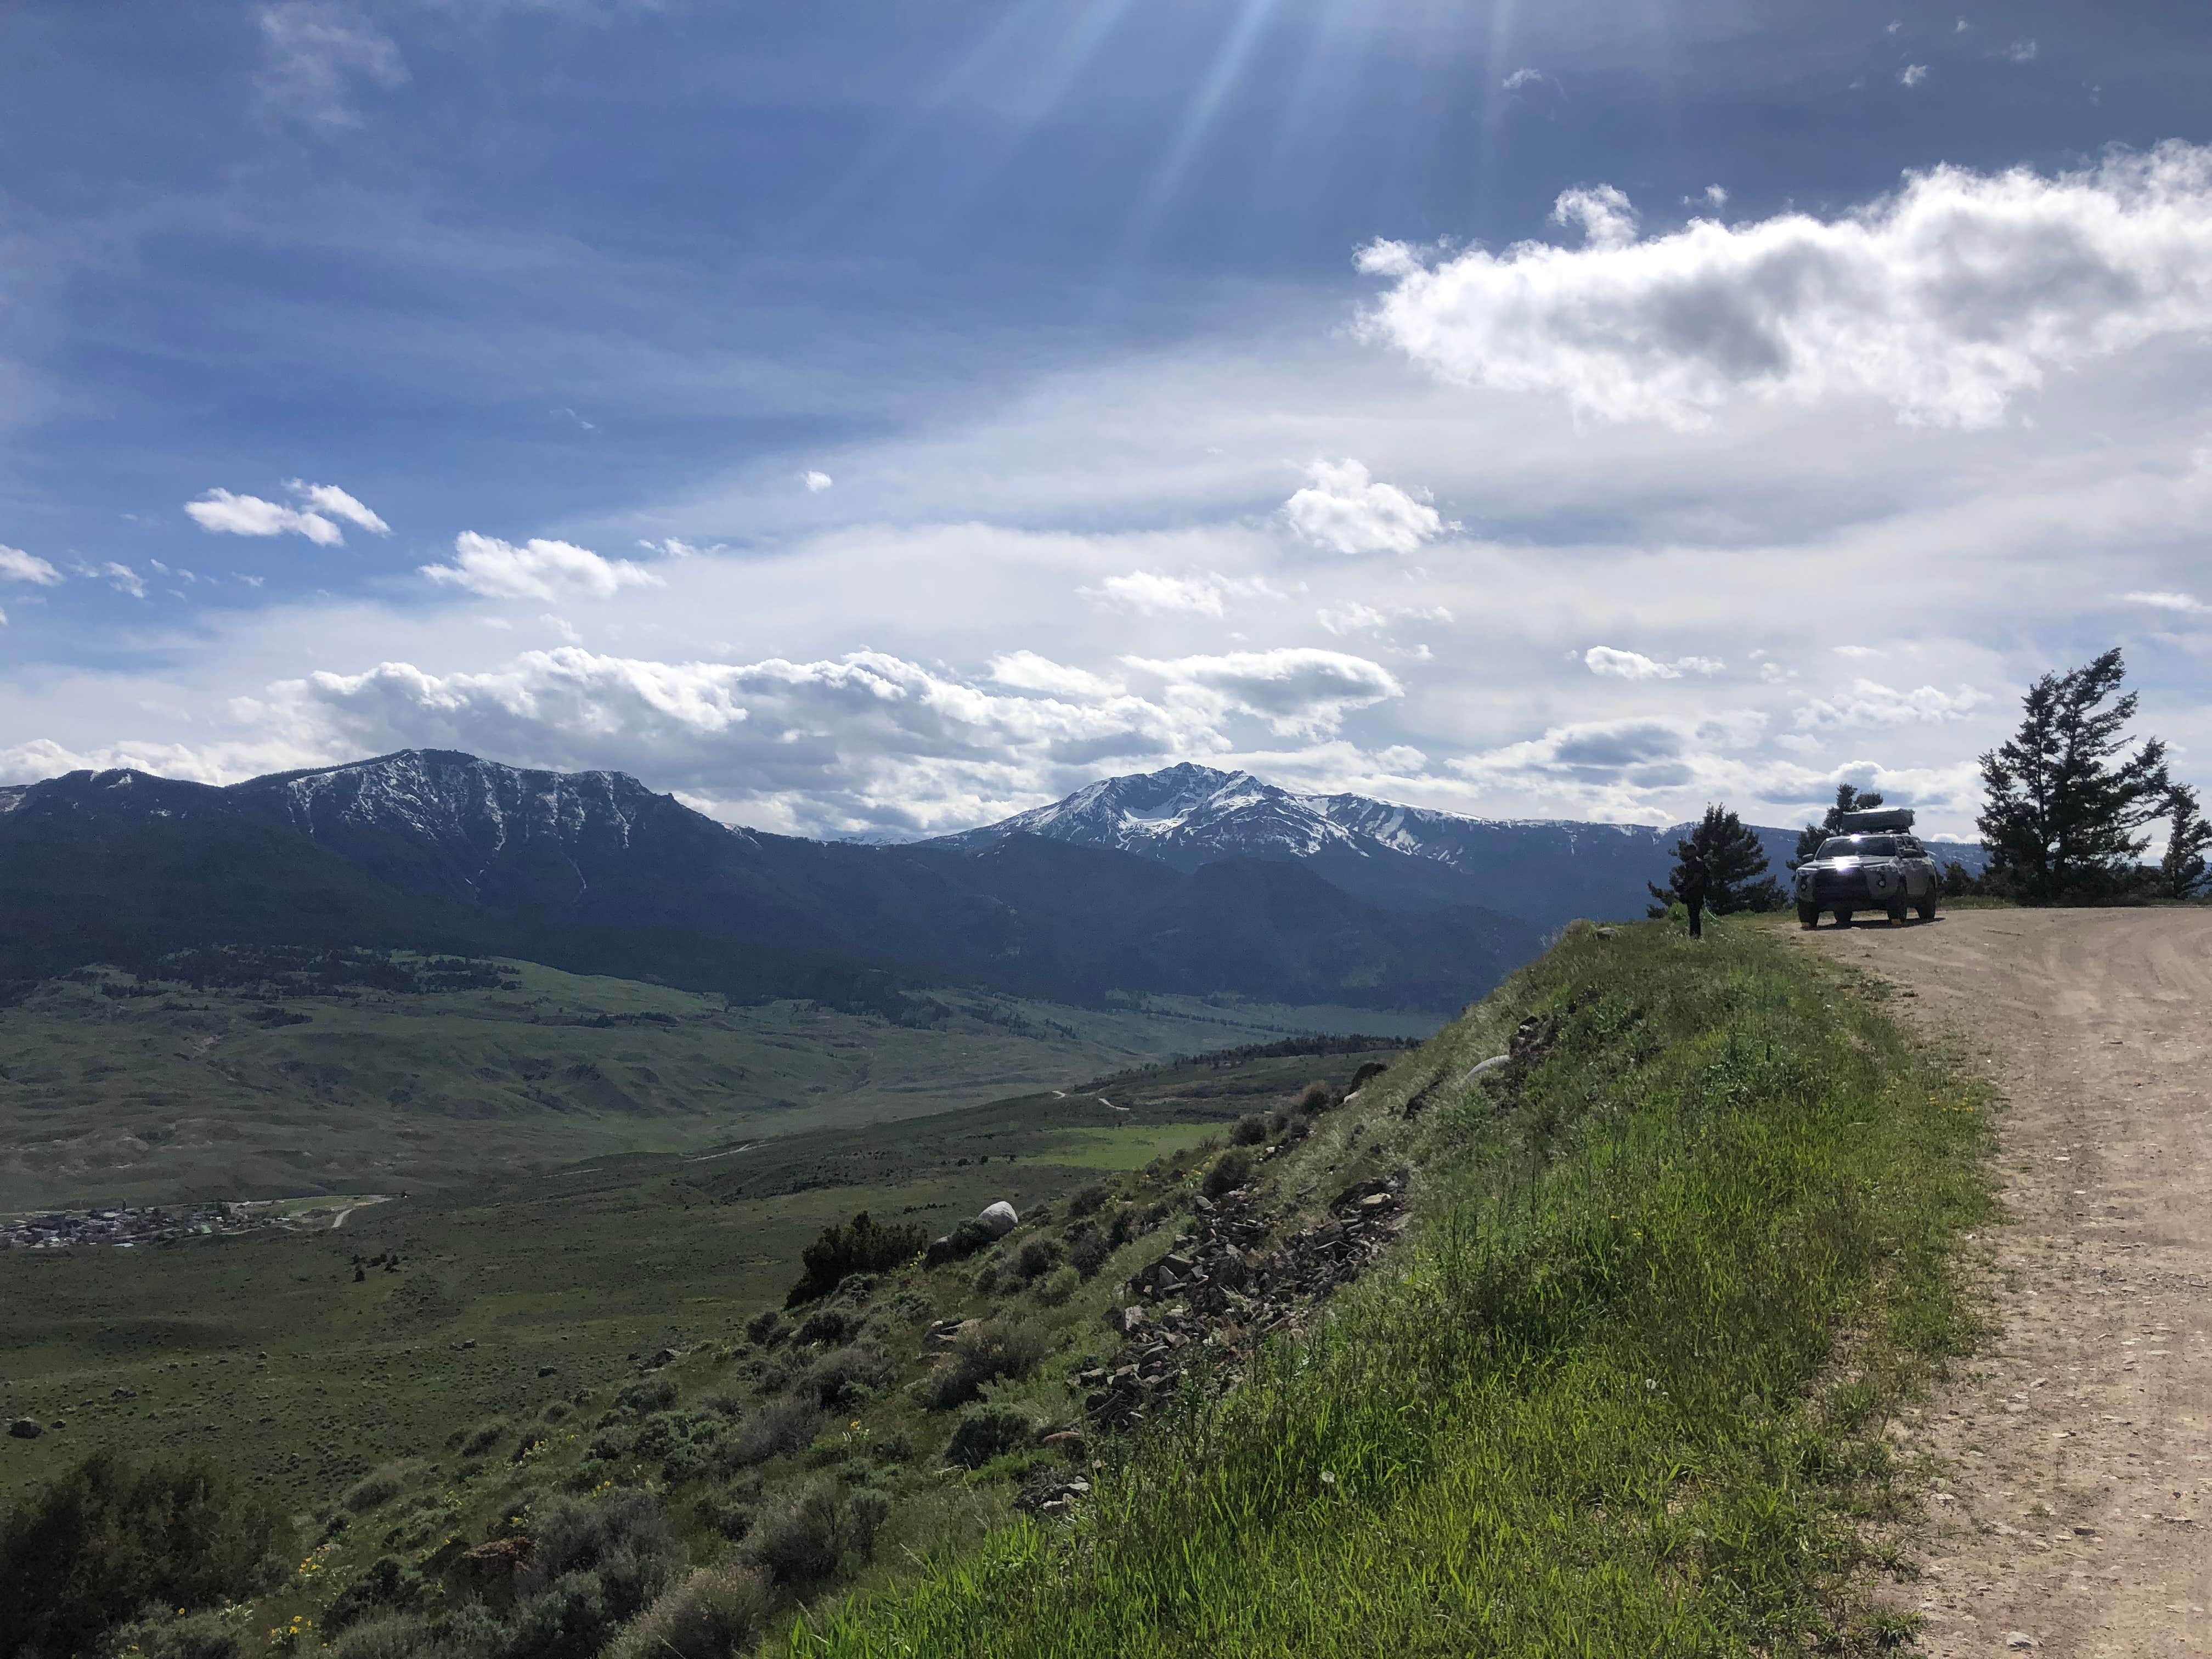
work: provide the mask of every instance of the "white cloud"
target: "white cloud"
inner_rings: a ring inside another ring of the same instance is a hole
[[[1453,613],[1443,606],[1393,606],[1376,608],[1354,600],[1337,607],[1325,607],[1316,611],[1316,618],[1327,632],[1339,635],[1358,632],[1378,633],[1401,623],[1453,623]]]
[[[288,482],[286,488],[306,501],[311,509],[332,518],[341,519],[380,536],[390,534],[389,524],[355,497],[337,485],[309,483],[296,478]]]
[[[1635,681],[1679,678],[1686,673],[1709,677],[1726,670],[1723,660],[1698,656],[1684,656],[1667,664],[1638,653],[1601,646],[1589,648],[1583,659],[1589,671],[1597,676]]]
[[[389,92],[406,83],[410,76],[395,42],[358,11],[332,0],[285,0],[259,9],[263,54],[260,83],[264,94],[275,106],[315,124],[334,128],[356,127],[362,121],[349,94],[362,81]]]
[[[832,477],[825,472],[817,470],[809,470],[803,473],[802,481],[805,489],[811,493],[820,493],[832,488],[834,482]]]
[[[1451,383],[1560,394],[1581,414],[1693,425],[1735,402],[1871,396],[1890,402],[1904,419],[1972,427],[1997,422],[2014,398],[2063,371],[2165,337],[2197,337],[2212,326],[2212,149],[2177,143],[2055,177],[2021,169],[1990,175],[1948,166],[1908,176],[1899,192],[1830,220],[1794,212],[1729,226],[1708,219],[1640,241],[1626,232],[1626,204],[1600,188],[1563,194],[1555,215],[1583,224],[1587,245],[1575,250],[1528,241],[1497,254],[1478,248],[1425,260],[1402,244],[1376,243],[1361,255],[1360,268],[1395,279],[1365,318],[1364,330]]]
[[[2212,613],[2212,606],[2186,592],[2160,591],[2157,592],[2130,592],[2121,596],[2125,602],[2186,614]]]
[[[45,586],[56,586],[63,580],[58,569],[47,561],[19,549],[0,544],[0,578]]]
[[[8,626],[8,619],[4,609],[0,609],[0,626]]]
[[[470,531],[457,535],[453,564],[421,566],[421,573],[436,583],[454,586],[489,598],[524,598],[550,601],[567,591],[608,599],[625,586],[662,586],[661,577],[629,560],[609,560],[592,551],[566,542],[534,538],[520,546]]]
[[[1928,685],[1903,692],[1863,678],[1854,681],[1849,690],[1827,700],[1814,700],[1796,710],[1794,721],[1799,729],[1807,731],[1852,726],[1898,726],[1916,724],[1940,725],[1961,720],[1990,701],[1986,696],[1966,685],[1949,694]]]
[[[447,745],[528,763],[564,768],[617,767],[731,808],[747,823],[823,835],[871,827],[946,830],[1002,814],[1036,775],[1073,768],[1090,776],[1109,767],[1211,754],[1228,745],[1202,719],[1045,662],[1001,659],[1018,679],[1058,669],[1065,696],[1003,696],[888,653],[859,651],[833,660],[676,663],[614,657],[564,647],[525,653],[491,672],[436,675],[398,661],[353,676],[323,672],[276,688],[273,702],[335,750],[360,753],[411,744]]]
[[[1348,713],[1406,695],[1402,685],[1378,663],[1346,653],[1308,647],[1280,647],[1270,650],[1186,657],[1168,661],[1125,657],[1127,665],[1157,675],[1167,683],[1169,702],[1200,710],[1211,720],[1239,712],[1265,720],[1278,734],[1321,735],[1334,732]]]
[[[1291,496],[1281,511],[1297,533],[1308,543],[1349,556],[1380,552],[1410,553],[1449,528],[1432,506],[1397,486],[1373,479],[1364,463],[1349,459],[1340,461],[1316,460],[1307,468],[1309,483]]]
[[[1125,694],[1126,686],[1081,669],[1055,662],[1026,648],[994,658],[988,667],[993,682],[1013,689],[1084,699],[1101,699]]]
[[[2031,37],[2014,40],[2005,51],[2004,55],[2012,62],[2023,64],[2035,60],[2040,52],[2038,41]]]
[[[1926,79],[1929,70],[1925,64],[1907,64],[1899,73],[1898,79],[1900,84],[1909,88],[1919,86]]]
[[[1503,89],[1509,91],[1518,91],[1532,84],[1542,82],[1546,78],[1542,72],[1532,67],[1521,67],[1505,76],[1501,83]]]
[[[1883,654],[1879,648],[1856,644],[1845,644],[1831,647],[1832,653],[1851,659],[1868,659]]]
[[[100,564],[89,573],[107,582],[119,591],[135,599],[143,599],[146,597],[146,587],[143,579],[128,565],[113,562]]]
[[[1274,590],[1263,578],[1239,579],[1209,571],[1183,577],[1139,570],[1103,579],[1095,586],[1079,587],[1079,596],[1092,603],[1149,615],[1184,612],[1218,618],[1224,616],[1230,599],[1274,595]]]
[[[303,511],[251,495],[236,495],[218,487],[185,505],[185,511],[205,532],[260,537],[296,532],[317,545],[331,546],[343,544],[343,533],[331,520],[314,511]]]
[[[1595,249],[1628,246],[1635,241],[1638,216],[1626,195],[1615,186],[1603,185],[1594,187],[1570,189],[1557,197],[1551,218],[1554,225],[1579,228],[1586,245]]]

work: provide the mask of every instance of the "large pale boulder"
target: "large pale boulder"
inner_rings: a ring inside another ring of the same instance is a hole
[[[1018,1216],[1012,1206],[1006,1200],[999,1200],[993,1203],[981,1211],[976,1218],[977,1222],[990,1231],[994,1239],[1005,1237],[1018,1224]]]

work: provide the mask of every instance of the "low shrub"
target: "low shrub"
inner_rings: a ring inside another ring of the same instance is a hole
[[[467,1432],[459,1449],[463,1458],[476,1458],[487,1455],[499,1445],[507,1432],[507,1425],[502,1420],[492,1420],[477,1425]]]
[[[1232,1145],[1248,1146],[1265,1144],[1271,1137],[1270,1120],[1266,1114],[1251,1114],[1238,1119],[1232,1127],[1230,1138]]]
[[[325,1631],[340,1631],[380,1613],[412,1611],[422,1605],[429,1588],[419,1572],[392,1557],[385,1555],[373,1561],[362,1574],[334,1598],[323,1615]]]
[[[964,1412],[946,1448],[946,1462],[968,1468],[977,1468],[1006,1453],[1030,1443],[1036,1429],[1030,1417],[1014,1407],[988,1402]]]
[[[116,1654],[135,1659],[239,1659],[241,1645],[236,1631],[216,1613],[201,1612],[178,1617],[151,1618],[119,1627],[109,1639]]]
[[[1215,1160],[1201,1182],[1201,1190],[1207,1198],[1217,1200],[1246,1184],[1253,1170],[1253,1160],[1249,1153],[1240,1149],[1227,1152]]]
[[[822,1584],[867,1559],[889,1506],[883,1494],[867,1488],[848,1495],[826,1481],[804,1488],[761,1519],[744,1547],[746,1556],[779,1586],[801,1589]]]
[[[1317,1079],[1309,1083],[1292,1103],[1291,1109],[1296,1114],[1307,1116],[1316,1115],[1331,1109],[1335,1103],[1334,1093],[1325,1082]]]
[[[823,1308],[811,1314],[798,1328],[796,1340],[805,1342],[835,1343],[841,1340],[858,1326],[859,1321],[847,1310],[836,1308]]]
[[[781,1312],[774,1308],[763,1310],[749,1322],[745,1328],[746,1336],[753,1342],[763,1346],[772,1346],[789,1334],[782,1322]]]
[[[623,1632],[608,1651],[607,1659],[730,1659],[749,1651],[769,1630],[776,1613],[775,1589],[765,1571],[726,1562],[700,1569],[664,1591],[642,1614]]]
[[[1104,1184],[1094,1182],[1080,1189],[1068,1200],[1068,1211],[1071,1219],[1079,1219],[1095,1213],[1108,1201],[1109,1193]]]
[[[995,1243],[1000,1235],[991,1226],[972,1217],[958,1224],[951,1232],[929,1244],[925,1257],[926,1266],[935,1267],[948,1261],[963,1260],[978,1253]]]
[[[387,1613],[363,1620],[343,1632],[325,1650],[326,1659],[421,1659],[449,1651],[428,1621],[416,1613]]]
[[[1072,1231],[1067,1241],[1068,1260],[1081,1280],[1086,1282],[1096,1276],[1112,1253],[1114,1247],[1097,1227],[1086,1223]]]
[[[923,1253],[928,1241],[921,1229],[908,1224],[878,1224],[866,1212],[860,1212],[848,1223],[827,1227],[802,1253],[803,1274],[787,1296],[786,1308],[794,1308],[830,1294],[849,1274],[882,1272],[902,1267]]]
[[[588,1499],[556,1498],[537,1505],[532,1515],[535,1549],[529,1577],[533,1586],[544,1586],[572,1572],[596,1570],[626,1560],[681,1563],[683,1554],[658,1500],[650,1493],[633,1489],[617,1489]]]
[[[0,1526],[0,1654],[88,1652],[101,1633],[149,1605],[192,1610],[252,1594],[287,1571],[296,1536],[277,1502],[199,1457],[179,1465],[134,1466],[112,1452],[96,1452],[16,1501]]]
[[[678,1390],[676,1383],[668,1377],[653,1377],[625,1386],[617,1395],[614,1403],[616,1410],[641,1416],[667,1408],[676,1400]]]
[[[926,1403],[937,1409],[950,1409],[974,1400],[986,1382],[1002,1378],[1017,1379],[1029,1375],[1049,1352],[1049,1340],[1040,1328],[1025,1322],[1000,1318],[988,1321],[958,1338],[939,1370],[926,1381],[922,1392]]]
[[[344,1510],[358,1514],[378,1507],[397,1497],[423,1474],[426,1467],[419,1458],[386,1462],[343,1491],[339,1501]]]
[[[1013,1261],[1014,1270],[1024,1281],[1034,1280],[1059,1265],[1062,1254],[1060,1245],[1053,1240],[1039,1237],[1026,1241],[1016,1254]]]
[[[812,1401],[800,1397],[771,1402],[760,1407],[726,1443],[730,1461],[742,1468],[797,1452],[811,1443],[820,1431],[823,1414]]]
[[[1060,1307],[1071,1299],[1081,1283],[1083,1276],[1074,1265],[1061,1266],[1037,1281],[1033,1288],[1033,1293],[1039,1303],[1047,1307]]]
[[[825,1410],[863,1403],[873,1398],[895,1380],[897,1370],[893,1362],[878,1349],[854,1345],[828,1353],[812,1365],[800,1380],[799,1393],[816,1401]]]

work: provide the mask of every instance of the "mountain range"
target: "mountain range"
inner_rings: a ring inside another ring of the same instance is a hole
[[[0,981],[21,984],[97,961],[136,967],[208,944],[341,945],[479,951],[760,1000],[789,995],[896,1014],[908,988],[959,983],[1089,1006],[1144,994],[1224,994],[1268,1002],[1449,1011],[1486,992],[1570,918],[1639,916],[1680,830],[1558,821],[1490,821],[1343,794],[1300,795],[1250,776],[1191,764],[1098,781],[1051,805],[956,835],[896,847],[822,842],[728,827],[617,771],[567,774],[511,767],[454,751],[414,750],[215,787],[123,769],[0,788]],[[1761,830],[1777,871],[1795,849],[1795,830]],[[1978,848],[1940,849],[1978,868]]]
[[[1291,862],[1232,854],[1189,868],[1065,837],[1012,834],[987,844],[863,848],[726,827],[620,773],[562,774],[513,768],[454,751],[418,750],[216,787],[121,769],[0,789],[0,981],[30,981],[98,961],[137,969],[179,950],[211,943],[368,945],[486,952],[758,1000],[789,995],[896,1013],[903,988],[958,982],[1083,1005],[1144,994],[1225,994],[1269,1002],[1448,1011],[1481,994],[1540,947],[1541,930],[1526,919],[1461,904],[1416,911],[1378,906]]]
[[[1024,836],[1127,852],[1188,872],[1227,858],[1251,858],[1295,864],[1370,904],[1403,912],[1468,904],[1517,915],[1549,931],[1577,917],[1616,919],[1642,916],[1649,901],[1646,883],[1662,880],[1676,842],[1689,829],[1555,820],[1491,820],[1389,803],[1352,794],[1301,795],[1249,775],[1185,763],[1159,771],[1103,780],[1059,801],[984,827],[940,838],[934,844],[977,852]],[[1756,830],[1778,877],[1795,855],[1799,830],[1761,826]],[[1936,856],[1979,871],[1984,857],[1978,844],[1930,842]]]

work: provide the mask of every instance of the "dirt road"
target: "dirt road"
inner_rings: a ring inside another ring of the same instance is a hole
[[[1928,1408],[1892,1429],[1907,1445],[1932,1454],[1939,1471],[1920,1540],[1923,1576],[1902,1597],[1925,1617],[1923,1651],[1946,1658],[2028,1651],[2063,1656],[2212,1656],[2212,912],[2181,911],[1950,912],[1931,924],[1798,934],[1805,945],[1888,977],[1915,994],[1899,1006],[1936,1026],[1961,1029],[1988,1054],[2008,1099],[2000,1129],[2008,1224],[1978,1242],[1992,1276],[1996,1326],[1990,1344]]]

